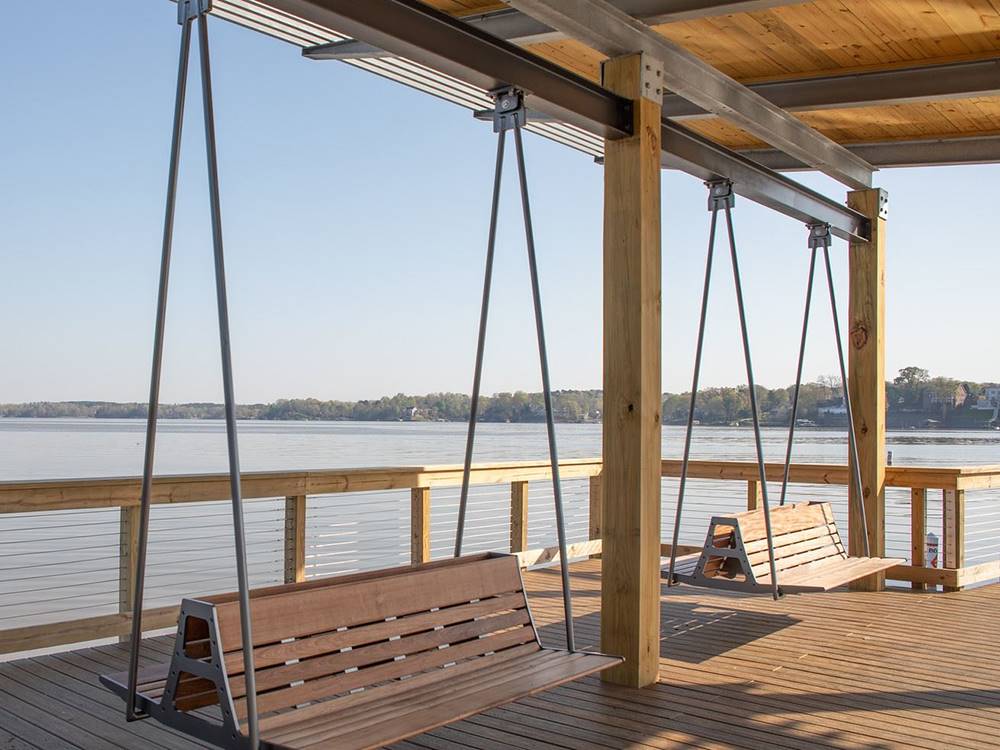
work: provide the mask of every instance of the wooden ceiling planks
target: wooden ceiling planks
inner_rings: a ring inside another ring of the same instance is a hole
[[[752,13],[733,14],[656,26],[656,30],[734,78],[746,83],[795,79],[1000,57],[1000,0],[816,0]],[[840,143],[850,143],[1000,134],[1000,98],[988,97],[797,113],[803,120]],[[597,81],[602,55],[578,42],[568,39],[529,46],[532,51],[578,74]],[[763,145],[733,125],[716,118],[687,122],[690,127],[732,148],[751,148]],[[428,0],[429,4],[448,12],[463,15],[507,7],[497,0]]]
[[[943,100],[873,107],[796,113],[806,122],[838,142],[849,144],[925,139],[956,138],[971,135],[1000,135],[1000,97],[982,97],[962,100]],[[731,148],[764,148],[764,144],[723,120],[707,119],[685,123],[691,128]]]

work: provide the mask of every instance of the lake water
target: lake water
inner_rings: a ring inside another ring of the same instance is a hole
[[[118,611],[118,511],[102,510],[0,516],[0,629]],[[255,422],[240,423],[241,458],[243,471],[309,469],[462,463],[466,425],[462,423]],[[144,432],[142,420],[0,419],[0,480],[123,476],[141,473]],[[314,576],[407,562],[409,552],[409,491],[397,491],[310,498],[308,521],[308,573]],[[174,604],[183,596],[235,588],[228,503],[153,508],[147,606]],[[907,431],[888,435],[894,465],[963,465],[1000,463],[1000,432]],[[162,421],[160,425],[156,469],[158,475],[226,471],[225,425],[216,421]],[[280,580],[282,573],[283,503],[276,500],[247,503],[250,569],[255,586]],[[476,461],[547,459],[546,433],[542,424],[483,424],[478,431]],[[681,542],[701,544],[710,515],[745,508],[745,484],[733,482],[692,481],[686,505]],[[507,546],[509,490],[506,485],[476,488],[471,500],[467,550],[503,549]],[[968,563],[1000,558],[1000,492],[972,492],[968,498]],[[751,429],[701,427],[696,430],[693,457],[708,459],[753,459]],[[846,435],[833,430],[800,430],[793,459],[800,462],[844,463],[846,456]],[[891,555],[909,557],[909,494],[905,489],[887,492],[887,545]],[[550,486],[539,481],[530,488],[529,545],[536,548],[554,544]],[[568,424],[557,426],[561,458],[596,457],[601,453],[601,427],[593,424]],[[448,555],[454,530],[457,490],[445,489],[433,493],[432,544],[436,555]],[[587,538],[587,481],[567,481],[565,489],[570,540]],[[795,486],[791,497],[833,500],[842,528],[846,528],[846,493],[843,488]],[[781,461],[784,456],[786,430],[764,429],[767,460]],[[664,430],[663,456],[680,458],[684,429],[670,426]],[[663,480],[664,539],[673,520],[676,480]],[[929,528],[940,535],[940,492],[929,497]]]

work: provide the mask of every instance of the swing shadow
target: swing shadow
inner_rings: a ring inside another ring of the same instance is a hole
[[[700,592],[697,600],[691,601],[691,587],[670,588],[663,586],[661,590],[661,621],[660,626],[661,658],[693,664],[699,664],[780,632],[802,622],[799,618],[783,613],[744,608],[739,603],[758,596],[728,592],[724,594]],[[600,651],[600,572],[574,570],[572,576],[575,613],[573,620],[578,649]],[[532,583],[527,594],[536,611],[559,617],[538,628],[544,645],[565,648],[565,629],[561,606],[562,597],[559,566],[531,570]]]

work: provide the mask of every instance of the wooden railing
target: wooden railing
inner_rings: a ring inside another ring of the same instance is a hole
[[[139,478],[122,478],[0,482],[0,514],[118,508],[120,513],[118,613],[0,631],[0,654],[125,635],[130,628],[130,605],[134,590],[134,561],[138,542]],[[430,533],[433,489],[461,485],[462,466],[439,466],[366,468],[317,471],[259,472],[242,475],[243,496],[247,501],[284,498],[283,576],[286,582],[302,581],[306,574],[306,518],[309,502],[331,502],[322,496],[350,493],[409,489],[411,494],[411,560],[418,563],[431,558]],[[1000,576],[1000,562],[965,567],[965,494],[967,490],[1000,488],[1000,466],[972,467],[888,467],[886,485],[911,489],[912,564],[891,568],[887,577],[922,587],[941,584],[948,591]],[[473,467],[472,485],[510,485],[510,551],[519,555],[523,567],[558,560],[558,548],[527,550],[529,482],[552,479],[547,461],[480,464]],[[229,482],[227,474],[161,476],[154,479],[152,501],[159,506],[229,500]],[[601,554],[601,460],[580,459],[561,462],[560,471],[563,479],[589,479],[589,540],[570,546],[571,558]],[[759,477],[756,462],[692,461],[688,470],[691,479],[722,480],[746,483],[747,508],[755,508],[759,497]],[[943,568],[926,568],[924,558],[927,492],[940,489],[944,501]],[[848,472],[846,465],[793,465],[789,480],[795,484],[847,486]],[[145,611],[144,624],[149,631],[174,625],[177,607],[166,607]],[[679,477],[681,461],[663,460],[663,477]],[[770,463],[766,468],[768,482],[782,480],[783,465]],[[679,554],[697,551],[699,547],[681,546]],[[663,554],[669,554],[670,547],[663,544]]]

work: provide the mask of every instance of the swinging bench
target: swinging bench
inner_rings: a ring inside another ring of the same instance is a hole
[[[475,371],[454,555],[452,559],[253,590],[249,589],[240,480],[207,27],[208,0],[179,0],[180,54],[163,241],[141,497],[135,592],[128,671],[101,677],[103,683],[125,700],[127,721],[150,718],[219,747],[244,749],[317,748],[356,750],[380,747],[622,663],[623,659],[575,649],[566,536],[534,240],[530,214],[521,130],[527,118],[522,93],[513,89],[495,90],[494,130],[499,136]],[[239,591],[235,593],[183,599],[170,663],[139,670],[139,658],[153,467],[178,165],[192,27],[198,27],[231,491]],[[543,648],[526,597],[517,556],[489,553],[462,556],[462,551],[491,286],[506,131],[513,131],[515,144],[542,377],[559,544],[567,649]]]
[[[832,240],[829,224],[808,225],[811,255],[802,330],[779,507],[770,509],[758,405],[732,213],[736,201],[730,181],[708,182],[711,220],[694,370],[669,565],[663,575],[669,586],[682,582],[692,585],[758,593],[770,592],[776,600],[785,593],[825,592],[903,563],[902,559],[869,557],[870,552],[859,460],[830,256]],[[713,516],[701,552],[678,559],[677,553],[695,419],[719,212],[724,213],[740,323],[761,494],[759,508],[741,514]],[[851,479],[861,521],[864,556],[850,557],[840,537],[830,502],[808,502],[786,505],[787,494],[818,250],[823,250],[848,428],[848,441],[852,466]]]

